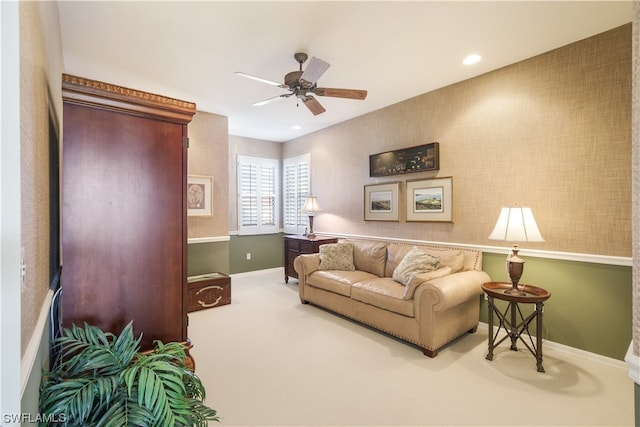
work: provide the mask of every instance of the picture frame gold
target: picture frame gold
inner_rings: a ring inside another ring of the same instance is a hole
[[[406,221],[448,222],[453,224],[454,220],[453,185],[453,177],[443,177],[430,179],[408,180],[406,183]]]
[[[187,181],[187,212],[188,216],[212,216],[213,192],[213,179],[211,176],[189,175]]]
[[[400,210],[401,206],[400,199],[400,191],[401,193],[400,181],[380,184],[372,184],[364,186],[364,221],[393,221],[398,222],[400,219]]]

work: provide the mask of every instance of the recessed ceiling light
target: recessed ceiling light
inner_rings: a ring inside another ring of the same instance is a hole
[[[474,54],[472,54],[468,56],[463,60],[463,64],[467,65],[471,65],[476,63],[480,61],[482,59],[480,55]]]
[[[302,126],[298,125],[293,125],[292,128],[294,130],[298,130],[302,129]]]

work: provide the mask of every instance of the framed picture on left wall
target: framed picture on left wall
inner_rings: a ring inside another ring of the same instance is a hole
[[[213,188],[213,178],[209,176],[189,175],[187,182],[187,208],[188,216],[212,216]]]

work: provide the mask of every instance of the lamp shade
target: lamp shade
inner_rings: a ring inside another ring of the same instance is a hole
[[[301,211],[307,213],[307,214],[312,216],[316,212],[320,211],[321,209],[319,204],[317,198],[313,196],[308,196],[310,197],[307,197]]]
[[[489,237],[490,240],[500,240],[516,242],[543,242],[544,240],[539,230],[533,215],[531,208],[523,207],[503,207],[501,211],[497,222]]]

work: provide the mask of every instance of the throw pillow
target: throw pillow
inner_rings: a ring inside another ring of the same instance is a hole
[[[393,272],[392,278],[396,281],[406,286],[409,282],[414,274],[426,273],[434,270],[437,268],[440,261],[439,257],[428,254],[416,247],[413,247],[405,256]]]
[[[327,244],[319,246],[320,261],[319,270],[333,270],[354,271],[355,269],[353,259],[353,245],[350,243],[335,243],[333,244]]]
[[[430,272],[426,273],[419,274],[411,276],[409,283],[405,286],[405,290],[402,297],[404,300],[408,300],[413,299],[416,290],[419,285],[428,281],[451,274],[451,268],[447,266],[444,266]]]

